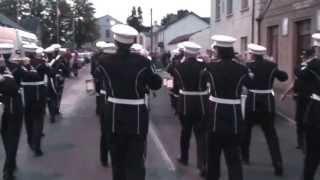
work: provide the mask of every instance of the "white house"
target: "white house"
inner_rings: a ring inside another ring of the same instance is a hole
[[[158,53],[168,51],[173,49],[177,43],[187,40],[194,34],[208,28],[209,27],[209,23],[208,18],[202,18],[194,13],[190,13],[190,14],[171,23],[165,26],[160,28],[157,32],[154,33],[154,47],[158,47],[156,50]]]
[[[251,0],[211,0],[211,35],[217,34],[221,34],[230,35],[238,39],[235,45],[235,50],[241,53],[245,51],[248,43],[257,41],[257,24],[255,19],[257,18],[260,12],[261,6],[261,1]]]
[[[207,28],[202,30],[192,35],[189,39],[189,40],[194,42],[198,44],[202,47],[201,52],[202,54],[206,53],[206,51],[208,48],[209,50],[212,43],[210,36],[211,32],[211,27],[209,27]]]
[[[113,25],[121,23],[121,22],[111,16],[107,15],[106,15],[97,19],[97,23],[99,30],[100,36],[98,40],[98,41],[113,42],[113,33],[111,32],[111,28]]]

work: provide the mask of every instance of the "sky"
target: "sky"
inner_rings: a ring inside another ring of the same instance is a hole
[[[180,9],[186,9],[194,12],[199,15],[203,17],[210,17],[210,0],[90,0],[94,5],[96,9],[96,17],[101,17],[107,14],[113,17],[122,22],[125,22],[127,17],[131,14],[132,6],[141,6],[143,13],[143,25],[150,25],[151,21],[150,10],[152,7],[153,11],[153,21],[157,20],[159,25],[163,16],[169,13],[176,13]]]

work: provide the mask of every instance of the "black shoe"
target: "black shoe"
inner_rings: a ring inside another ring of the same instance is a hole
[[[101,161],[101,165],[104,167],[109,167],[109,164],[107,160],[105,161]]]
[[[206,178],[207,172],[205,169],[201,169],[203,170],[199,170],[199,174],[201,178]]]
[[[185,166],[188,166],[188,160],[182,158],[178,158],[177,161],[181,164]]]
[[[248,157],[246,157],[242,156],[242,160],[243,164],[248,165],[250,165],[250,161]]]
[[[56,122],[55,117],[50,117],[50,121],[52,124]]]
[[[28,145],[31,150],[34,150],[33,147],[32,143],[28,141]]]
[[[14,177],[13,173],[11,173],[5,172],[3,175],[3,180],[15,180],[15,175]]]
[[[279,168],[275,168],[274,174],[276,175],[274,176],[282,177],[283,175],[283,168],[281,167],[277,167]]]
[[[43,152],[40,150],[35,150],[34,153],[35,158],[36,157],[40,157],[43,156]]]

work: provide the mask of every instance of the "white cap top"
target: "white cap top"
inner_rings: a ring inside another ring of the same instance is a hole
[[[44,51],[45,50],[41,47],[38,47],[36,50],[36,54],[42,55]]]
[[[59,52],[64,53],[68,52],[67,51],[67,48],[61,48],[60,47]]]
[[[177,47],[175,50],[174,48],[171,52],[172,55],[176,55],[180,53],[179,49]]]
[[[137,43],[133,44],[130,48],[131,52],[141,54],[143,49],[144,49],[142,45]]]
[[[320,47],[320,33],[314,33],[312,36],[313,42],[313,46]]]
[[[266,54],[267,49],[263,46],[256,44],[248,44],[248,52],[253,54],[262,55]]]
[[[96,41],[96,46],[97,48],[101,49],[105,48],[107,43],[103,41],[98,41],[97,43]]]
[[[0,43],[0,54],[12,54],[13,53],[14,45],[9,43]]]
[[[184,48],[184,43],[187,41],[183,41],[185,42],[182,42],[178,44],[177,45],[178,50],[184,50],[185,46]]]
[[[54,50],[55,51],[60,49],[61,47],[61,45],[59,44],[52,44],[51,46]]]
[[[135,40],[138,34],[138,31],[132,27],[128,25],[121,24],[117,24],[112,27],[111,30],[114,34],[114,40],[115,40],[121,43],[126,44],[130,44],[134,43]]]
[[[105,48],[103,50],[104,53],[111,54],[115,54],[117,50],[117,48],[114,43],[105,43]]]
[[[184,47],[184,51],[187,53],[192,54],[198,54],[200,52],[201,48],[201,46],[193,42],[189,41],[183,43]]]
[[[230,36],[222,35],[215,35],[210,38],[213,40],[212,48],[216,46],[221,47],[233,47],[233,45],[236,40],[236,38]]]
[[[23,56],[16,56],[12,57],[11,61],[30,61],[30,58]]]
[[[45,53],[52,53],[56,50],[51,46],[50,46],[45,49],[44,50]]]
[[[35,53],[37,48],[39,47],[37,45],[32,43],[33,44],[24,44],[22,47],[23,51],[26,52]]]

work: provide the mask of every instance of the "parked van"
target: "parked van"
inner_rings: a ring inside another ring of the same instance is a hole
[[[10,43],[14,45],[15,55],[17,54],[21,54],[21,51],[22,45],[27,44],[32,44],[30,43],[38,44],[38,39],[36,35],[35,34],[24,31],[17,29],[5,27],[0,26],[0,43]]]

